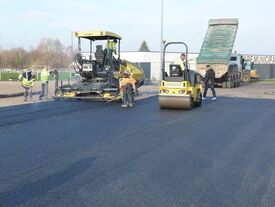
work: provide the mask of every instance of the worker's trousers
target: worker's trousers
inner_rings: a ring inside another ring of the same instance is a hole
[[[216,98],[216,93],[214,87],[214,85],[210,84],[212,85],[207,85],[206,83],[204,90],[203,97],[206,97],[207,93],[207,90],[210,88],[212,92],[214,98],[215,96]]]
[[[41,98],[45,96],[46,100],[48,97],[48,81],[45,83],[41,83],[41,90],[39,98],[41,99]]]
[[[32,99],[32,87],[27,87],[22,85],[22,86],[24,89],[24,101],[27,101],[28,96],[31,101]]]
[[[130,84],[126,84],[123,88],[123,104],[127,104],[125,105],[132,104],[133,102],[133,92],[132,85]]]

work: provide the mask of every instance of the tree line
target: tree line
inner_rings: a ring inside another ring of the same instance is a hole
[[[55,68],[55,69],[68,67],[73,60],[73,52],[71,47],[64,47],[61,42],[57,39],[47,38],[42,38],[39,42],[35,49],[33,48],[28,51],[23,48],[19,47],[20,48],[14,48],[7,50],[0,49],[0,68],[11,68],[15,69],[34,68],[43,66],[47,66],[51,68]]]
[[[37,46],[33,50],[33,48],[28,51],[21,47],[17,48],[13,48],[8,50],[4,50],[0,48],[0,69],[7,68],[17,69],[34,68],[39,68],[47,66],[47,67],[56,69],[63,68],[67,68],[72,62],[74,57],[74,53],[71,47],[64,47],[61,42],[57,39],[47,38],[42,38],[39,42]],[[146,41],[143,41],[138,51],[146,52],[150,51]]]

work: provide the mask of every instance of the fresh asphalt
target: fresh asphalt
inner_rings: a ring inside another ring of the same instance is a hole
[[[80,101],[55,101],[0,108],[0,206],[6,207],[21,206],[39,206],[136,207],[146,206],[151,207],[190,206],[229,207],[275,206],[275,104],[275,100],[233,98],[219,97],[217,101],[206,100],[201,107],[189,111],[179,110],[159,110],[157,96],[135,102],[135,107],[124,109],[117,103],[99,103]]]

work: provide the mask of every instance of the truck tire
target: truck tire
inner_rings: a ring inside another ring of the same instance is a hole
[[[232,88],[232,81],[228,81],[227,84],[227,88]]]
[[[237,87],[241,86],[240,85],[240,81],[241,83],[240,77],[237,77]]]

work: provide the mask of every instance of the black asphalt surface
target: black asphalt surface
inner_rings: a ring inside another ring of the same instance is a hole
[[[26,206],[44,206],[131,207],[190,206],[229,207],[275,206],[275,100],[246,99],[219,97],[217,101],[206,100],[201,107],[190,111],[176,110],[159,110],[157,96],[135,102],[134,108],[124,109],[117,103],[97,103],[81,101],[55,101],[21,106],[0,108],[0,207]]]

